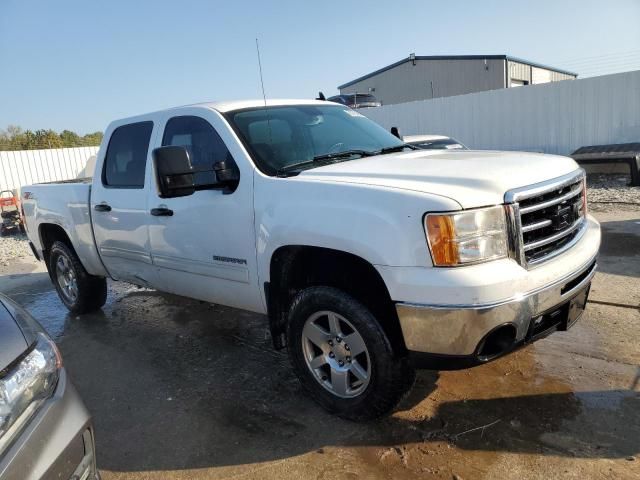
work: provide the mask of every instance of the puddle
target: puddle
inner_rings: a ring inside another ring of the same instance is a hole
[[[64,333],[66,324],[70,318],[68,311],[60,301],[54,289],[36,294],[18,294],[13,296],[14,300],[21,304],[44,328],[54,340],[59,339]]]
[[[113,316],[114,309],[126,297],[141,291],[155,295],[155,291],[140,288],[127,284],[110,282],[108,295],[106,304],[97,312],[79,316],[70,313],[60,300],[53,286],[49,283],[48,282],[35,288],[26,288],[16,292],[9,292],[9,296],[27,310],[43,327],[52,338],[57,341],[63,337],[69,325],[76,321],[91,323],[97,317]]]

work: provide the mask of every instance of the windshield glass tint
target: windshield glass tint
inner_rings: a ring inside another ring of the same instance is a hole
[[[401,146],[402,142],[383,128],[359,113],[348,108],[335,105],[299,105],[295,106],[272,107],[243,110],[229,113],[227,117],[239,132],[254,157],[255,162],[264,172],[272,175],[283,168],[301,162],[310,161],[319,156],[355,150],[375,152],[388,147]],[[310,168],[315,165],[310,165],[303,168]],[[342,157],[341,161],[349,160]]]

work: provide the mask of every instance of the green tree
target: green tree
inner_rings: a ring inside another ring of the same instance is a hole
[[[102,132],[97,132],[91,133],[81,136],[74,132],[69,130],[63,130],[60,134],[50,129],[41,129],[34,132],[30,130],[23,131],[19,126],[9,125],[6,130],[0,130],[0,150],[19,150],[42,149],[87,146],[99,146],[103,136]]]
[[[72,147],[80,145],[80,137],[77,133],[67,130],[63,130],[59,135],[62,142],[62,147]]]
[[[27,130],[13,137],[12,142],[15,146],[14,150],[23,150],[36,149],[38,148],[36,135],[32,130]]]
[[[37,130],[35,133],[35,140],[36,148],[45,149],[50,148],[60,148],[63,146],[63,142],[58,134],[52,130]]]
[[[89,146],[96,146],[100,145],[103,137],[103,133],[101,132],[95,132],[86,135],[82,138],[84,145]]]

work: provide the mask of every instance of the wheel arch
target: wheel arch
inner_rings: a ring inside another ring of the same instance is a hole
[[[396,354],[403,355],[407,352],[395,307],[382,277],[371,263],[359,256],[352,253],[323,247],[300,245],[281,246],[273,253],[270,263],[270,281],[264,284],[271,333],[275,348],[282,348],[286,346],[286,332],[289,308],[296,294],[302,289],[312,286],[330,286],[345,291],[369,309],[380,323],[391,343]]]
[[[57,224],[49,223],[43,223],[39,225],[38,232],[39,237],[42,248],[43,260],[48,266],[50,252],[52,245],[57,241],[61,241],[75,253],[75,250],[69,235],[63,227]]]

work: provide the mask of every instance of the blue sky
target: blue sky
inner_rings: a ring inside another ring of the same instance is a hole
[[[411,51],[419,55],[456,54],[507,54],[576,71],[584,76],[640,68],[640,0],[486,0],[305,1],[107,0],[0,0],[0,129],[14,123],[25,128],[71,129],[81,133],[104,129],[112,119],[167,107],[201,101],[261,97],[254,38],[259,37],[267,97],[314,97],[319,89],[333,95],[338,85],[407,56]]]

